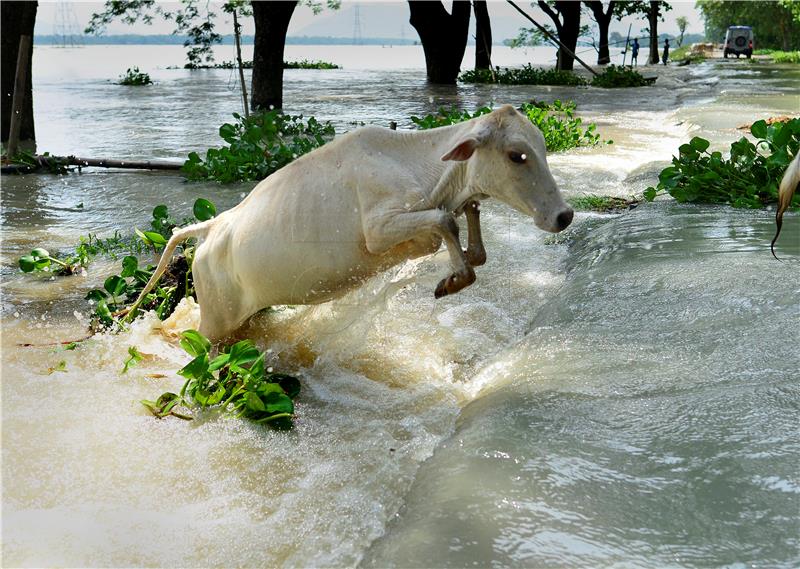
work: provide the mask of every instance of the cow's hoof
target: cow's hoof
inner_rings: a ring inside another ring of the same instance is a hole
[[[456,273],[439,282],[435,290],[435,298],[440,298],[447,295],[455,293],[472,284],[476,279],[475,274],[471,267],[467,267],[467,271],[464,273]]]
[[[444,279],[439,282],[435,290],[434,295],[437,300],[449,294],[447,290],[447,284],[448,279]]]

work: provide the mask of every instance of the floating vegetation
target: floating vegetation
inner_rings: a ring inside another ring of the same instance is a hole
[[[320,123],[312,117],[304,121],[302,115],[296,116],[284,114],[279,109],[252,114],[249,119],[233,113],[237,122],[233,124],[226,123],[219,128],[219,135],[229,146],[208,149],[204,160],[195,152],[191,152],[182,170],[190,180],[214,180],[221,183],[252,180],[261,180],[301,156],[325,144],[336,134],[330,122]]]
[[[563,71],[554,69],[534,68],[529,63],[520,68],[501,68],[497,66],[494,70],[486,69],[474,69],[463,71],[459,77],[460,82],[471,83],[492,83],[508,85],[553,85],[582,86],[588,84],[584,78],[569,71]]]
[[[129,86],[143,86],[152,84],[153,82],[148,74],[140,71],[138,67],[131,68],[128,68],[125,74],[120,76],[117,84]]]
[[[283,61],[283,69],[316,69],[325,70],[342,69],[339,65],[332,63],[319,60],[315,61],[305,59],[297,61]],[[183,68],[188,69],[238,69],[238,64],[233,61],[225,61],[220,63],[204,64],[203,65],[191,63],[185,64]],[[246,60],[242,62],[242,69],[253,69],[253,62],[250,60]]]
[[[533,124],[539,128],[544,136],[548,151],[555,152],[581,146],[592,146],[600,143],[600,138],[596,131],[596,126],[593,122],[584,126],[581,118],[574,116],[576,106],[575,102],[555,100],[551,103],[533,101],[523,104],[519,109]],[[420,129],[427,129],[450,125],[469,120],[490,113],[492,109],[488,107],[481,107],[472,113],[454,108],[450,109],[440,108],[437,114],[420,117],[412,116],[411,121]]]
[[[642,201],[634,197],[628,198],[624,198],[616,196],[600,196],[593,194],[586,194],[586,195],[567,198],[567,202],[575,209],[585,211],[592,211],[602,213],[611,213],[635,208]]]
[[[215,409],[224,415],[239,418],[281,429],[291,428],[294,414],[294,400],[300,392],[300,382],[295,376],[274,372],[265,365],[265,353],[256,348],[249,339],[222,347],[220,354],[212,358],[210,341],[194,329],[182,332],[181,347],[194,358],[177,373],[187,379],[179,394],[168,392],[162,394],[155,401],[145,400],[140,401],[156,417],[163,418],[171,415],[183,419],[192,420],[191,412]],[[177,413],[176,408],[186,409],[188,413]]]
[[[764,120],[757,121],[749,128],[755,143],[744,137],[731,144],[729,158],[725,159],[720,151],[709,152],[710,142],[700,137],[695,137],[679,147],[679,155],[672,158],[672,166],[661,171],[657,186],[646,188],[644,198],[651,202],[658,194],[666,192],[680,202],[709,203],[722,203],[741,208],[759,208],[769,204],[777,203],[779,183],[788,164],[800,149],[800,119],[795,118],[785,122],[776,122],[770,125]],[[794,205],[800,205],[800,194],[794,198]]]
[[[595,87],[610,88],[640,87],[650,85],[655,82],[655,78],[646,78],[637,71],[628,67],[613,65],[608,65],[601,74],[593,77],[591,85]]]

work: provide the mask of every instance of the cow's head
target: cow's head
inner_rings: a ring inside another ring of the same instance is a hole
[[[442,160],[466,161],[468,187],[473,194],[484,194],[502,201],[524,214],[533,217],[535,223],[540,229],[554,233],[565,229],[572,221],[574,212],[564,201],[552,176],[546,160],[546,149],[543,134],[526,117],[509,104],[491,113],[473,120],[471,129],[464,131],[463,138],[457,139],[452,149],[443,156]]]

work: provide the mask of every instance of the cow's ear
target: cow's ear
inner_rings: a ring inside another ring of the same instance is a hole
[[[469,137],[460,142],[452,149],[440,158],[443,161],[447,161],[451,160],[458,161],[464,161],[469,159],[473,154],[479,143],[477,139],[473,137]]]
[[[486,123],[479,124],[473,130],[462,139],[448,152],[441,157],[442,162],[451,160],[458,161],[464,161],[469,159],[473,154],[476,148],[485,142],[489,137],[492,131],[491,125]]]

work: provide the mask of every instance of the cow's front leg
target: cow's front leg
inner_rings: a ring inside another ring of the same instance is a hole
[[[482,240],[480,224],[480,202],[473,200],[468,202],[464,207],[464,212],[467,220],[468,238],[468,245],[465,254],[467,260],[470,266],[482,266],[486,261],[486,252]]]
[[[459,241],[459,228],[452,214],[436,209],[412,212],[393,212],[368,221],[365,225],[366,246],[369,252],[375,254],[385,253],[398,244],[432,233],[440,235],[447,246],[454,272],[438,284],[435,290],[435,297],[439,298],[459,291],[475,282],[475,273],[469,264]]]

